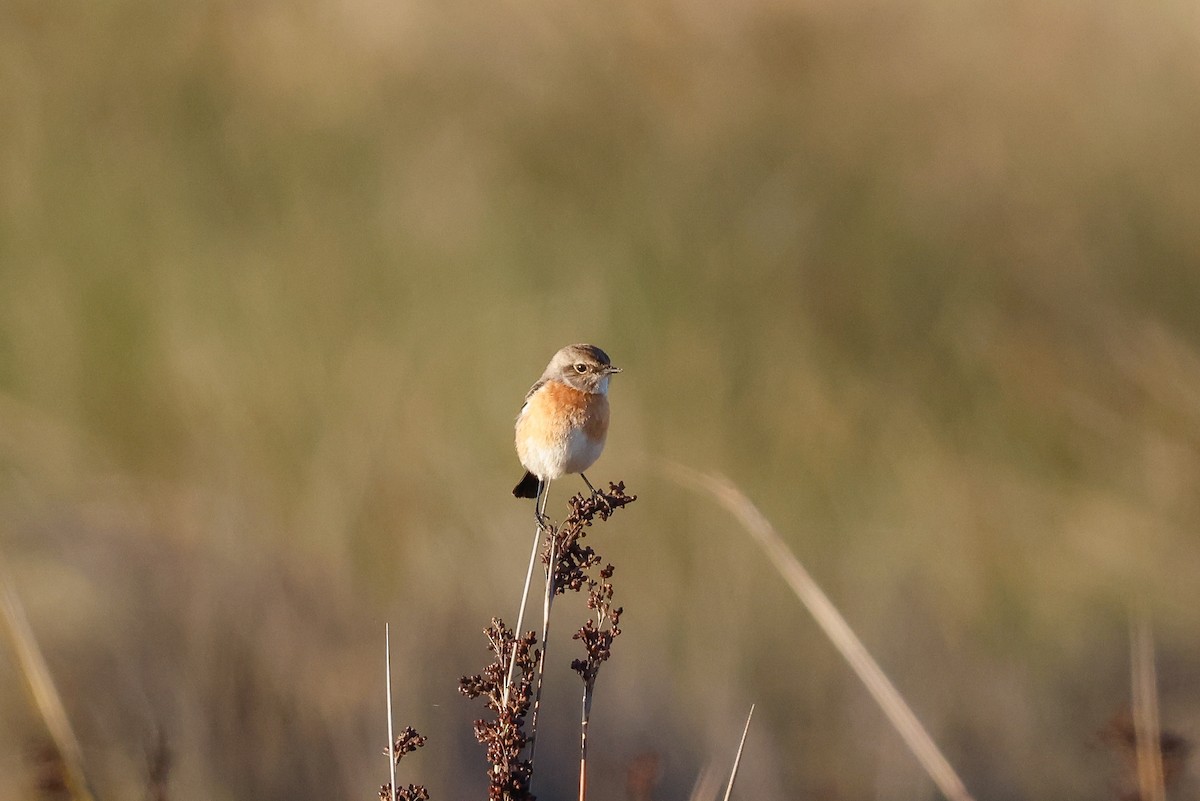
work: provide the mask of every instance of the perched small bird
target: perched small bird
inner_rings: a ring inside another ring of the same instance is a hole
[[[592,492],[597,492],[583,473],[597,460],[604,448],[610,417],[607,394],[610,376],[622,370],[612,365],[608,354],[594,345],[576,344],[564,347],[555,354],[541,377],[528,392],[516,421],[516,450],[526,473],[513,491],[514,497],[535,499],[535,514],[540,524],[545,524],[545,499],[550,482],[569,473],[579,473]]]

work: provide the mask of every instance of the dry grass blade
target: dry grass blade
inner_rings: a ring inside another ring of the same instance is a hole
[[[755,705],[752,705],[748,714],[731,773],[724,797],[724,801],[729,801],[737,775],[747,736]]]
[[[896,689],[833,604],[790,551],[770,523],[743,493],[724,477],[705,474],[668,461],[665,466],[669,475],[683,485],[709,494],[740,520],[862,682],[943,795],[952,801],[972,801],[964,784]]]
[[[718,776],[718,768],[711,761],[699,774],[688,797],[688,801],[716,801],[719,791]]]
[[[546,662],[548,655],[550,613],[555,594],[554,581],[554,571],[548,567],[546,571],[545,590],[543,601],[543,623],[541,633],[541,647],[538,657],[536,682],[530,720],[529,759],[532,768],[536,763],[537,730],[544,684]],[[548,540],[548,566],[556,563],[557,532],[550,530]],[[533,560],[530,564],[530,576],[533,568]],[[529,574],[525,582],[528,589]],[[522,615],[524,610],[524,600],[522,606]]]
[[[536,528],[524,585],[514,633],[514,650],[515,648],[515,640],[520,638],[522,632],[532,577],[543,532],[540,523]],[[504,702],[507,703],[509,690],[513,680],[515,665],[515,649],[509,659],[504,692]]]
[[[1137,782],[1141,801],[1165,801],[1165,785],[1162,752],[1153,637],[1150,625],[1145,615],[1139,615],[1131,627],[1132,716],[1136,745]]]
[[[390,801],[396,801],[396,772],[395,739],[393,727],[393,711],[390,642],[390,625],[385,623],[386,693],[388,737],[388,753],[390,769]]]
[[[82,765],[82,751],[72,729],[63,704],[31,629],[4,562],[0,559],[0,612],[29,693],[51,736],[62,760],[64,777],[70,797],[76,801],[93,801],[94,797],[87,784]]]

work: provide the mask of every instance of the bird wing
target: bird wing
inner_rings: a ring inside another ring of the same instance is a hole
[[[525,404],[527,404],[530,398],[543,386],[547,383],[547,379],[543,377],[533,384],[525,396],[522,406],[522,410]]]

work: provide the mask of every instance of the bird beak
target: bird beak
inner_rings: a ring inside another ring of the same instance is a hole
[[[610,365],[606,369],[606,374],[614,374],[622,372],[622,368]]]

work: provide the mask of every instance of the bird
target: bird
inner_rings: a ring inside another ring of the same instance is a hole
[[[526,395],[515,425],[517,455],[526,472],[513,490],[514,497],[535,499],[535,514],[539,527],[547,525],[544,512],[548,488],[552,481],[570,473],[579,473],[593,494],[597,492],[584,473],[599,457],[604,449],[610,418],[608,395],[610,377],[623,371],[612,364],[607,353],[595,345],[573,344],[562,348],[553,356],[539,380],[534,383]]]

